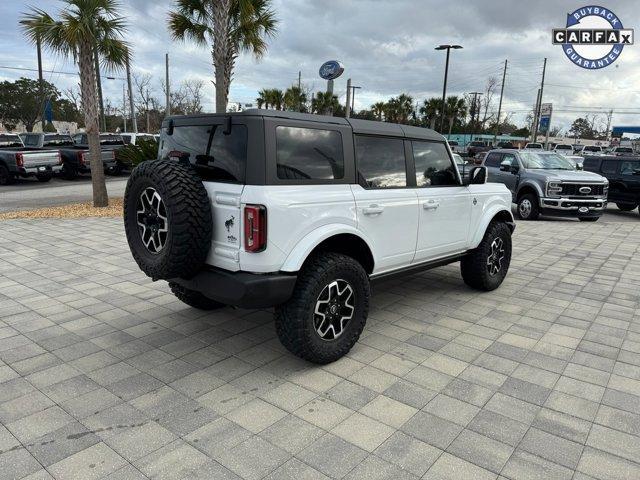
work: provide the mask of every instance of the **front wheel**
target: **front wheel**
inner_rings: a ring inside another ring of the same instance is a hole
[[[638,207],[638,204],[630,203],[616,203],[616,206],[619,210],[624,211],[631,211]]]
[[[357,341],[364,328],[368,314],[370,295],[370,288],[368,276],[361,264],[349,256],[329,252],[316,255],[307,261],[299,274],[292,297],[284,304],[275,308],[275,321],[277,333],[282,344],[293,354],[314,363],[325,364],[335,361],[347,354]]]
[[[0,186],[9,185],[15,183],[15,176],[9,172],[9,171],[4,165],[0,165]]]
[[[169,286],[173,294],[182,302],[194,308],[202,310],[213,310],[223,308],[226,306],[219,302],[213,300],[196,291],[188,289],[177,283],[173,282],[169,282]]]
[[[517,206],[518,216],[523,220],[536,220],[539,216],[539,210],[538,201],[536,195],[528,193],[522,196],[518,201]]]
[[[477,290],[490,291],[499,287],[503,281],[508,271],[510,263],[512,250],[511,231],[507,224],[500,222],[491,222],[479,246],[461,260],[461,272],[464,282],[469,286]]]

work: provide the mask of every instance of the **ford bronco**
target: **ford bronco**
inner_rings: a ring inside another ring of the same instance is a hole
[[[460,261],[462,278],[472,288],[488,291],[500,286],[510,265],[514,221],[510,211],[511,195],[504,185],[486,183],[486,168],[474,166],[463,183],[444,137],[428,129],[387,123],[267,110],[248,110],[237,114],[170,117],[163,122],[158,158],[136,166],[128,181],[124,202],[124,223],[130,249],[140,268],[154,280],[167,279],[172,292],[187,305],[209,310],[227,305],[248,308],[275,307],[275,327],[282,344],[294,354],[316,363],[330,363],[347,353],[362,333],[369,310],[371,281]]]

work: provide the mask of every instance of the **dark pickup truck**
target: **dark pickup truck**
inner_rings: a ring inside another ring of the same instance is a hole
[[[471,141],[467,146],[467,155],[473,158],[477,154],[483,152],[487,152],[492,149],[491,145],[486,142],[482,141]]]
[[[73,179],[82,174],[90,173],[91,169],[91,160],[89,150],[87,135],[86,133],[80,133],[73,136],[74,145],[60,149],[63,163],[63,176],[67,179]],[[118,164],[116,160],[115,151],[125,145],[122,139],[119,135],[105,133],[100,135],[101,158],[104,168],[106,174],[117,174]]]
[[[19,135],[15,134],[0,134],[0,185],[8,185],[14,183],[19,176],[24,178],[35,176],[40,182],[47,182],[51,179],[54,172],[59,172],[62,168],[61,156],[57,150],[44,150],[36,148],[25,147]]]
[[[616,204],[617,208],[623,211],[631,211],[639,207],[640,203],[640,157],[634,155],[622,156],[601,156],[585,156],[583,163],[584,170],[594,172],[606,177],[609,181],[609,186],[608,201]]]

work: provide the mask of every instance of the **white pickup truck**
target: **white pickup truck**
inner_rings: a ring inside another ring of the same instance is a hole
[[[47,182],[51,179],[54,172],[59,172],[62,168],[62,163],[59,151],[55,150],[43,150],[35,148],[25,147],[19,135],[15,134],[2,133],[0,136],[0,185],[8,185],[14,183],[17,178],[22,177],[35,177],[42,182]]]

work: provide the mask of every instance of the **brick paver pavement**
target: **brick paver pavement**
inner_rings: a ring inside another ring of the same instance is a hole
[[[0,479],[115,479],[325,479],[639,479],[640,472],[640,223],[519,222],[515,235],[512,268],[502,288],[487,294],[465,288],[456,264],[375,286],[369,322],[358,344],[345,359],[320,368],[290,356],[277,342],[270,311],[224,310],[206,314],[183,305],[171,295],[165,282],[153,283],[141,273],[129,255],[120,219],[10,221],[0,222]]]

